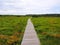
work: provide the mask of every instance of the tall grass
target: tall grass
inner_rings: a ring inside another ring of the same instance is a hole
[[[28,17],[24,16],[26,17],[20,16],[22,17],[12,16],[0,16],[0,45],[20,45],[22,40],[22,39],[25,29],[27,22]]]
[[[42,45],[60,45],[60,17],[33,17],[32,20],[33,23],[36,31],[37,33],[39,38]]]

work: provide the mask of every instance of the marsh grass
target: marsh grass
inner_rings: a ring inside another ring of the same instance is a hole
[[[36,31],[41,43],[41,45],[60,45],[60,17],[32,17],[32,21],[34,25]]]
[[[20,16],[21,17],[13,16],[3,16],[1,17],[0,15],[0,45],[20,45],[22,40],[25,29],[27,23],[28,17],[24,16],[26,17]]]

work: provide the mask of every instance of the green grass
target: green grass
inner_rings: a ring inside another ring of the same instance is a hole
[[[25,16],[26,17],[20,16],[22,17],[12,16],[0,16],[0,45],[20,45],[22,40],[22,39],[25,29],[27,22],[27,21],[29,17]]]
[[[32,17],[32,19],[31,19],[34,25],[36,31],[41,43],[41,45],[60,45],[60,17]]]

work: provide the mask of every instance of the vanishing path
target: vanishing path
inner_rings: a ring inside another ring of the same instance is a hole
[[[30,19],[28,19],[27,25],[25,31],[23,39],[21,45],[40,45],[40,42],[38,38],[33,25]]]

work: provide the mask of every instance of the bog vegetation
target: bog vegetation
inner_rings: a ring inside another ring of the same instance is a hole
[[[20,45],[22,40],[23,36],[26,26],[28,18],[33,17],[31,19],[33,23],[38,36],[41,43],[41,45],[60,45],[60,15],[56,16],[58,15],[53,16],[55,15],[51,16],[53,15],[46,16],[48,15],[44,15],[40,16],[41,15],[38,16],[34,15],[20,16],[1,16],[0,14],[0,45]]]
[[[25,29],[28,17],[24,16],[26,17],[22,16],[18,17],[20,16],[0,16],[0,45],[20,45],[22,40],[22,39]]]
[[[34,25],[36,31],[41,43],[41,45],[60,45],[60,17],[45,17],[41,16],[43,17],[32,17],[32,19],[31,19]]]

